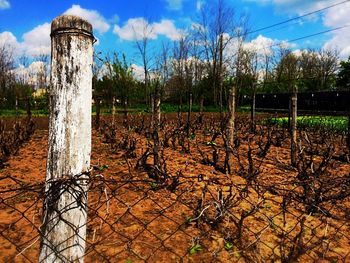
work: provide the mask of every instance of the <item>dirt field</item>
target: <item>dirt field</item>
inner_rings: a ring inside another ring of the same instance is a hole
[[[305,159],[300,159],[299,169],[290,166],[290,155],[288,133],[281,130],[272,132],[273,141],[264,155],[268,133],[264,127],[258,126],[256,134],[248,134],[244,115],[238,123],[238,141],[230,160],[231,174],[223,173],[225,154],[224,140],[221,134],[212,141],[213,135],[218,128],[217,115],[206,115],[204,124],[199,125],[184,137],[182,128],[177,130],[177,115],[167,115],[160,134],[162,145],[161,150],[162,172],[167,174],[161,181],[150,177],[151,156],[141,165],[137,165],[153,143],[146,127],[139,131],[142,125],[141,116],[130,119],[130,130],[123,128],[121,119],[117,117],[116,141],[109,141],[112,127],[101,124],[101,130],[93,130],[93,146],[91,162],[94,169],[91,175],[88,212],[86,262],[242,262],[350,262],[350,174],[350,166],[347,162],[332,158],[323,166],[327,142],[312,143],[318,151],[308,153],[309,147],[305,144]],[[26,262],[37,261],[40,243],[39,232],[41,218],[47,149],[47,119],[41,118],[36,120],[37,128],[33,136],[7,163],[6,167],[0,171],[0,262]],[[335,135],[327,141],[334,144],[332,156],[339,157],[344,149],[340,136]],[[170,133],[167,147],[164,139]],[[104,123],[109,124],[112,120],[104,118]],[[303,160],[309,166],[303,170]],[[145,127],[150,122],[146,118]]]

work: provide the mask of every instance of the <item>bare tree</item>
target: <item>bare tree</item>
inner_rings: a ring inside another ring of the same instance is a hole
[[[208,70],[211,77],[211,82],[213,89],[213,101],[215,105],[219,105],[222,110],[223,84],[222,86],[224,71],[224,54],[227,47],[236,36],[235,32],[236,26],[234,18],[234,10],[228,6],[226,4],[224,0],[216,0],[218,1],[208,3],[202,6],[200,19],[196,29],[198,35],[203,45],[204,49],[203,51]]]
[[[3,45],[1,46],[0,47],[0,93],[0,103],[5,103],[6,101],[6,95],[10,90],[10,86],[12,86],[13,82],[13,75],[12,70],[14,67],[14,62],[13,55],[11,50],[8,46],[4,45]]]
[[[150,38],[153,32],[153,28],[152,26],[147,20],[143,19],[142,24],[143,22],[141,36],[138,31],[137,33],[135,28],[133,28],[136,47],[141,57],[144,73],[144,82],[146,94],[146,98],[145,99],[147,105],[149,102],[150,93],[149,80],[150,80],[149,75],[151,61],[150,52],[150,42],[151,38]]]

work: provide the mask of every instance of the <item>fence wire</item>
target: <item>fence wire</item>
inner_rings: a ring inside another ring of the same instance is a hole
[[[96,166],[84,179],[78,177],[61,179],[54,187],[9,175],[0,177],[0,262],[38,262],[42,241],[49,243],[41,225],[46,215],[44,206],[55,209],[55,204],[63,192],[70,192],[78,205],[87,200],[87,206],[81,205],[87,214],[86,235],[81,237],[85,242],[84,262],[271,262],[313,262],[317,261],[334,262],[348,262],[350,258],[350,178],[349,172],[327,173],[328,169],[338,169],[337,164],[329,165],[332,146],[326,143],[313,143],[311,138],[299,134],[299,138],[306,140],[298,155],[298,168],[266,158],[266,144],[282,144],[289,132],[263,129],[240,135],[246,145],[237,142],[233,154],[235,161],[232,175],[220,172],[224,158],[223,149],[213,137],[218,135],[209,127],[220,127],[209,122],[198,128],[206,133],[199,143],[186,134],[186,140],[181,142],[181,130],[172,128],[162,135],[162,148],[170,147],[185,152],[191,152],[213,171],[210,175],[199,170],[190,175],[182,170],[170,172],[161,161],[157,180],[147,170],[147,150],[136,154],[134,138],[123,131],[123,136],[111,128],[104,128],[104,137],[113,138],[110,150],[115,152],[115,147],[124,148],[124,166],[129,166],[129,172],[111,175],[104,172],[105,167]],[[66,206],[59,210],[53,220],[63,221],[72,231],[72,235],[81,234],[65,220],[65,215],[73,206],[68,202]],[[58,261],[69,262],[63,255],[62,247],[49,244]],[[259,175],[269,166],[276,170],[273,175]],[[82,180],[87,186],[86,193],[74,187]],[[57,196],[52,199],[52,206],[47,204],[46,196]],[[243,131],[245,123],[237,124]],[[143,127],[144,122],[132,126]],[[163,130],[170,129],[164,124]],[[121,138],[120,142],[114,139]]]
[[[255,262],[273,261],[294,262],[298,260],[307,261],[316,261],[321,259],[333,262],[349,260],[349,199],[329,202],[325,206],[325,211],[313,214],[305,214],[305,203],[296,197],[299,186],[289,187],[285,185],[269,186],[222,182],[218,183],[200,178],[181,178],[182,185],[172,192],[164,188],[160,189],[155,188],[152,181],[132,179],[126,180],[106,180],[101,176],[92,176],[89,181],[88,201],[88,218],[86,226],[86,249],[84,258],[86,262],[180,262],[185,261],[208,262],[234,262],[238,261]],[[30,184],[7,176],[0,178],[1,186],[6,182],[7,187],[1,187],[0,194],[1,221],[0,226],[0,253],[2,262],[20,261],[37,262],[40,250],[42,207],[45,189],[43,184]],[[345,179],[339,184],[348,190],[349,179]],[[60,254],[59,250],[54,252]]]

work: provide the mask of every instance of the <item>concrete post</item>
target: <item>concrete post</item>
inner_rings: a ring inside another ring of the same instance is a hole
[[[92,85],[93,41],[92,27],[89,23],[79,17],[63,15],[53,19],[51,26],[51,45],[52,49],[51,68],[51,87],[49,93],[50,99],[49,144],[46,174],[46,193],[43,210],[42,241],[39,262],[82,262],[85,251],[86,223],[87,215],[87,180],[89,176],[91,148],[91,119]]]

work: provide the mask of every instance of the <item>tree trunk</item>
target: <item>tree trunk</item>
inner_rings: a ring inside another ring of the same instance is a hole
[[[293,91],[291,101],[291,164],[292,166],[296,166],[297,164],[297,88],[296,85],[293,89]]]
[[[92,83],[93,43],[92,26],[86,21],[74,16],[60,16],[53,20],[51,29],[52,43],[51,81],[50,98],[49,140],[48,155],[46,173],[46,184],[45,201],[43,207],[42,241],[39,262],[82,262],[85,250],[87,211],[87,182],[89,178],[91,147],[91,125]]]

